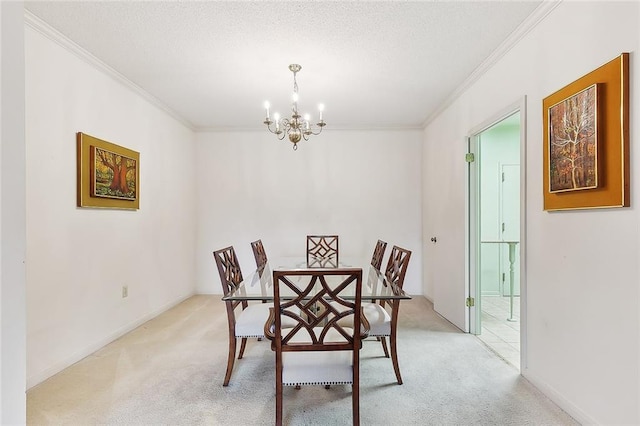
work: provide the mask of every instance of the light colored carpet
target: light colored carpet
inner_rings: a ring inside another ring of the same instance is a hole
[[[266,425],[275,423],[274,355],[268,341],[249,340],[243,360],[237,360],[229,387],[222,386],[226,363],[227,346],[226,313],[219,296],[200,296],[191,298],[37,386],[27,391],[27,422],[31,425],[83,425],[106,424],[139,425]],[[463,333],[435,313],[430,302],[420,296],[400,305],[399,358],[404,384],[397,386],[390,359],[384,358],[381,345],[374,340],[365,340],[361,358],[361,425],[576,425],[575,421],[518,374],[517,370],[497,356],[474,336]],[[292,425],[351,425],[351,386],[333,386],[328,390],[321,387],[285,388],[284,403],[284,423]]]

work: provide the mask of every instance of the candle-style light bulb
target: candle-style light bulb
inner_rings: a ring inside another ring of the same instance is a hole
[[[323,118],[324,104],[320,104],[318,105],[319,113],[319,121],[322,122]]]
[[[309,114],[305,114],[304,117],[305,122],[305,126],[306,130],[308,130],[310,129],[310,125],[309,120],[310,120],[310,116]]]
[[[270,107],[270,103],[267,101],[264,102],[264,107],[266,110],[266,117],[268,121],[270,117],[270,113],[269,111]]]
[[[276,131],[280,130],[279,129],[279,126],[280,114],[276,112],[275,114],[274,112],[274,119],[276,127]]]

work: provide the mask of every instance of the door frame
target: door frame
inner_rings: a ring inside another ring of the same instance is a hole
[[[520,326],[521,342],[520,347],[521,371],[526,368],[527,341],[526,337],[527,311],[526,254],[526,188],[527,184],[526,175],[527,164],[526,157],[527,112],[526,105],[527,97],[523,97],[494,114],[484,121],[470,130],[465,138],[466,152],[474,154],[477,158],[478,148],[477,140],[481,133],[516,112],[520,112],[520,248],[520,269],[519,273],[520,283]],[[478,263],[479,238],[477,234],[478,208],[478,172],[474,162],[467,162],[466,172],[465,207],[465,262],[466,298],[472,298],[476,303],[465,309],[466,331],[473,334],[478,334],[479,317],[481,312],[479,292]]]

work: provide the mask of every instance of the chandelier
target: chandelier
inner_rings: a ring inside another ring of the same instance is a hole
[[[293,74],[293,92],[291,112],[291,118],[280,118],[279,113],[274,113],[273,122],[270,117],[270,106],[269,102],[265,102],[266,116],[264,123],[272,134],[273,132],[281,141],[287,134],[290,142],[293,144],[293,149],[297,151],[297,144],[301,139],[308,140],[311,135],[319,135],[326,124],[323,120],[323,116],[324,105],[318,104],[319,114],[319,121],[313,125],[310,122],[310,117],[307,113],[303,118],[298,111],[298,87],[296,79],[296,74],[303,68],[297,64],[290,64],[289,69]]]

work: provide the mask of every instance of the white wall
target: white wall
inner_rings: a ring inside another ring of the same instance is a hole
[[[26,399],[25,395],[26,381],[26,353],[25,332],[26,328],[25,287],[25,191],[24,78],[23,10],[22,2],[0,2],[0,82],[0,161],[0,235],[1,239],[0,254],[0,424],[24,424],[26,420]]]
[[[636,2],[563,2],[435,119],[430,122],[424,133],[424,182],[445,181],[446,191],[433,191],[435,184],[425,188],[432,201],[423,203],[425,237],[437,230],[448,239],[446,255],[425,256],[425,270],[436,269],[431,275],[450,277],[448,282],[439,282],[426,275],[425,292],[433,295],[438,310],[438,295],[449,284],[464,291],[464,232],[464,203],[465,191],[464,136],[472,129],[523,97],[527,95],[526,204],[526,337],[524,375],[578,420],[590,424],[640,424],[640,332],[639,215],[640,185],[636,167],[640,162],[640,150],[634,148],[640,136],[636,121],[640,92],[637,52],[640,39],[640,4]],[[542,202],[542,99],[601,65],[617,57],[622,52],[631,52],[631,208],[545,213]],[[450,210],[442,215],[443,205]]]
[[[306,235],[317,233],[337,233],[340,237],[340,252],[346,256],[371,257],[377,238],[389,242],[384,263],[394,244],[413,251],[405,281],[405,290],[411,294],[421,294],[421,132],[417,130],[391,131],[326,131],[307,142],[301,142],[295,152],[288,141],[279,141],[265,130],[260,131],[203,133],[197,136],[198,201],[197,288],[199,293],[221,294],[222,290],[211,251],[231,245],[235,247],[245,275],[256,267],[249,242],[261,238],[269,257],[304,256],[306,248]]]
[[[25,30],[26,77],[27,221],[27,383],[29,387],[57,372],[195,292],[195,144],[193,132],[110,75],[28,25]],[[140,152],[140,210],[134,211],[76,208],[76,134],[80,131]],[[121,287],[128,285],[128,298],[122,298]]]

